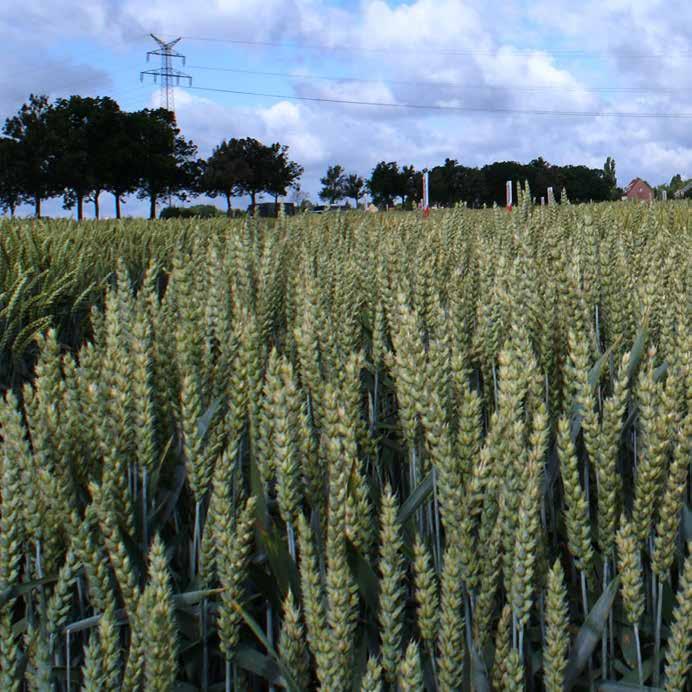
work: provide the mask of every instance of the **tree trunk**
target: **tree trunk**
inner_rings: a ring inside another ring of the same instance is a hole
[[[34,194],[35,212],[35,217],[40,219],[41,217],[41,199],[40,195],[36,194],[35,196]]]
[[[115,207],[116,219],[120,219],[121,217],[121,199],[120,194],[114,193],[115,203]]]
[[[77,195],[77,220],[79,221],[83,220],[83,195],[79,192]]]
[[[256,205],[256,191],[252,191],[251,194],[251,214],[254,218],[255,215]]]
[[[278,201],[279,195],[274,195],[275,214],[275,218],[276,216],[278,219],[279,214]]]
[[[100,217],[100,212],[99,199],[100,191],[95,191],[93,200],[94,212],[95,219],[99,219]]]
[[[226,191],[225,195],[227,203],[227,216],[230,217],[232,216],[231,203],[231,195],[227,192]]]
[[[355,208],[357,211],[358,207],[359,198],[358,196],[354,196]]]
[[[151,221],[156,219],[156,207],[157,197],[155,193],[150,193],[150,213],[149,217]]]

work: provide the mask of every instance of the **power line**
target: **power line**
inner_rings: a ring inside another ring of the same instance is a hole
[[[555,84],[519,86],[509,85],[473,84],[444,81],[420,81],[383,79],[372,79],[348,76],[328,76],[299,73],[249,70],[245,69],[195,65],[188,65],[189,69],[261,76],[279,77],[310,81],[352,82],[357,83],[379,84],[380,83],[396,85],[452,87],[462,90],[489,90],[533,92],[538,91],[552,91],[600,93],[643,93],[656,92],[667,93],[692,92],[692,87],[679,87],[675,88],[661,87],[565,87]]]
[[[304,96],[267,93],[195,86],[185,87],[194,90],[287,100],[295,100],[312,102],[406,109],[468,113],[510,114],[517,115],[561,116],[574,117],[614,117],[648,119],[692,119],[692,113],[656,113],[634,112],[600,111],[571,111],[540,109],[497,108],[478,106],[452,106],[428,104],[397,103]]]
[[[184,40],[219,43],[225,43],[239,46],[285,48],[310,50],[331,51],[345,51],[367,53],[398,53],[433,54],[456,56],[497,56],[503,48],[521,54],[527,55],[538,53],[560,57],[615,57],[627,59],[659,59],[676,56],[687,58],[692,58],[692,51],[677,51],[673,53],[644,53],[620,51],[572,49],[518,48],[511,46],[505,46],[494,49],[482,50],[478,49],[456,50],[430,47],[410,48],[372,47],[320,44],[311,44],[269,41],[255,41],[244,39],[238,39],[207,37],[183,36]]]

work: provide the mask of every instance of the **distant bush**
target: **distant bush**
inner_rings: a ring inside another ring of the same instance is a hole
[[[188,218],[202,218],[206,219],[224,216],[226,214],[213,205],[196,205],[188,207],[177,207],[173,206],[165,207],[160,213],[159,219]]]

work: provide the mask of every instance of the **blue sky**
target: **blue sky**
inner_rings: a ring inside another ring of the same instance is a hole
[[[140,71],[157,65],[145,61],[146,52],[154,47],[149,31],[167,38],[183,35],[179,48],[188,60],[183,70],[193,77],[193,86],[294,96],[475,109],[471,112],[361,106],[176,89],[177,117],[185,135],[196,141],[203,156],[224,137],[247,136],[288,144],[293,157],[306,168],[302,188],[316,201],[320,177],[333,162],[366,176],[379,159],[430,167],[448,156],[470,166],[505,159],[527,161],[539,155],[554,163],[581,163],[600,167],[607,156],[614,156],[621,185],[638,175],[657,185],[677,173],[692,177],[692,118],[585,117],[507,112],[524,111],[659,114],[692,114],[692,3],[625,0],[570,2],[563,0],[512,0],[491,4],[477,0],[434,0],[337,2],[321,0],[225,0],[184,6],[156,0],[144,3],[133,0],[6,0],[0,8],[0,29],[6,53],[0,76],[0,119],[12,115],[31,92],[67,97],[73,93],[113,96],[125,110],[158,104],[158,88],[148,79],[140,83]],[[145,213],[145,205],[133,199],[126,208],[129,214]],[[64,213],[58,200],[46,206],[49,214]],[[108,214],[110,205],[106,196],[101,205]],[[228,41],[244,41],[270,45],[247,45]]]

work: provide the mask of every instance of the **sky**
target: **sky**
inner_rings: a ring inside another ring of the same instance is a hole
[[[222,139],[247,136],[288,145],[290,156],[305,168],[301,189],[317,202],[321,176],[332,163],[367,177],[378,160],[432,167],[450,157],[469,167],[506,159],[527,162],[539,156],[554,164],[582,164],[601,168],[607,156],[614,156],[620,186],[638,175],[656,186],[678,173],[692,178],[692,2],[645,0],[501,0],[412,0],[405,2],[378,0],[213,0],[183,4],[158,0],[6,0],[0,4],[0,28],[4,49],[0,72],[0,121],[14,114],[33,91],[55,98],[75,94],[114,97],[125,111],[160,105],[160,87],[140,71],[158,67],[157,57],[147,64],[146,52],[156,48],[150,32],[167,40],[182,37],[176,49],[187,58],[174,66],[192,77],[192,88],[182,85],[175,89],[176,117],[184,135],[194,141],[205,158]],[[147,204],[131,198],[124,210],[129,215],[144,215]],[[45,205],[48,215],[69,214],[55,200]],[[113,214],[108,194],[100,201],[104,215]],[[361,105],[331,101],[356,101],[391,105]]]

